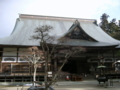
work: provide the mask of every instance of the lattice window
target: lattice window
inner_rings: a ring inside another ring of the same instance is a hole
[[[2,62],[16,62],[16,57],[3,57],[2,60]]]

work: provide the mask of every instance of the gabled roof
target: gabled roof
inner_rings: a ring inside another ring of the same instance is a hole
[[[85,32],[84,31],[80,25],[79,21],[77,20],[76,20],[67,32],[64,34],[63,35],[61,38],[67,38],[81,40],[93,41],[97,41],[94,39]]]
[[[48,34],[56,36],[59,38],[65,37],[70,33],[77,27],[85,34],[92,39],[92,41],[78,38],[78,39],[69,38],[71,39],[65,38],[67,40],[66,43],[62,43],[65,44],[81,46],[114,46],[120,44],[120,41],[114,39],[105,33],[100,27],[95,24],[96,20],[92,19],[84,19],[74,18],[58,17],[46,16],[32,15],[20,14],[18,20],[17,18],[16,23],[13,31],[10,36],[4,38],[0,38],[0,45],[10,45],[27,46],[38,46],[40,45],[39,41],[35,40],[30,40],[30,35],[31,37],[34,33],[34,30],[38,27],[44,25],[49,25],[53,26],[54,29]]]
[[[100,46],[98,47],[102,46],[100,47],[107,46],[115,46],[119,45],[120,41],[116,40],[107,34],[99,27],[98,26],[95,22],[83,22],[76,20],[67,32],[62,36],[61,37],[60,39],[64,39],[64,42],[66,42],[62,44],[66,45],[64,44],[71,45],[80,46],[78,45],[83,46],[94,46],[92,47],[96,46]]]

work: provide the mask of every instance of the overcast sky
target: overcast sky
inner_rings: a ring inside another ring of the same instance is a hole
[[[55,16],[68,17],[81,18],[92,19],[96,19],[99,23],[100,21],[100,16],[104,13],[108,14],[110,17],[109,16],[109,21],[114,18],[116,18],[117,21],[120,20],[120,0],[0,0],[0,37],[5,37],[10,35],[14,27],[16,20],[19,16],[19,14],[27,14],[42,15]]]

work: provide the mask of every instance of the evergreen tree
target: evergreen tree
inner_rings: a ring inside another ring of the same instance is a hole
[[[105,12],[104,15],[103,13],[100,19],[101,21],[100,26],[103,30],[114,38],[120,40],[120,28],[116,21],[116,20],[114,17],[109,23],[108,20],[109,14],[108,16]]]
[[[103,13],[100,19],[101,21],[100,26],[105,32],[109,33],[109,24],[107,18],[108,20],[109,14],[108,16],[105,12],[104,15]]]
[[[116,22],[116,21],[115,17],[113,20],[112,18],[112,21],[110,21],[109,25],[109,29],[110,33],[109,31],[110,34],[114,33],[118,30],[118,26]]]
[[[115,17],[114,20],[113,18],[111,22],[110,20],[109,27],[110,33],[109,34],[114,38],[120,40],[120,28],[117,24]]]

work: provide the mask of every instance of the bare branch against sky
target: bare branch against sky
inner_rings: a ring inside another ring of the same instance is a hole
[[[98,23],[100,20],[100,16],[104,13],[108,13],[106,14],[110,15],[110,20],[114,18],[116,18],[116,20],[120,20],[120,0],[0,0],[0,37],[4,37],[9,36],[13,29],[16,21],[16,17],[17,19],[19,15],[17,14],[27,14],[44,15],[53,16],[70,17],[82,18],[91,19],[97,19]]]

